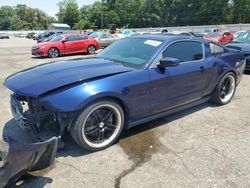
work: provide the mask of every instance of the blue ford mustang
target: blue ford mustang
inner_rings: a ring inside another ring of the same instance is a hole
[[[217,45],[199,38],[187,37],[172,37],[160,35],[144,35],[123,39],[113,44],[91,59],[57,62],[35,67],[15,74],[7,78],[4,84],[13,92],[11,96],[11,106],[14,117],[18,124],[33,133],[38,137],[40,133],[49,131],[61,136],[66,132],[70,132],[73,138],[82,148],[92,151],[104,149],[116,141],[123,130],[166,115],[210,100],[218,104],[223,105],[230,102],[241,79],[245,66],[244,55],[239,52],[229,50]]]

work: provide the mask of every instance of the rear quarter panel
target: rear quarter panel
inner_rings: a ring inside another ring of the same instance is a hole
[[[242,53],[227,50],[225,48],[224,53],[216,55],[212,55],[211,52],[209,42],[205,44],[206,50],[206,60],[209,73],[209,80],[208,84],[207,89],[205,92],[205,95],[210,95],[213,91],[223,76],[230,71],[235,73],[237,79],[237,83],[239,83],[242,75],[243,74],[242,70],[243,62],[244,57]],[[241,63],[236,63],[239,62]]]
[[[219,82],[224,75],[229,72],[233,72],[236,76],[236,80],[238,85],[240,81],[243,74],[243,70],[242,70],[245,65],[244,56],[242,53],[234,51],[230,51],[226,50],[225,53],[224,53],[217,57],[217,61],[221,63],[219,64],[218,69],[218,75],[216,83],[220,83]]]

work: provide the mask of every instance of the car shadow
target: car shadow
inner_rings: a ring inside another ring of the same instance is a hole
[[[133,136],[139,133],[153,129],[161,126],[166,125],[167,127],[167,124],[176,120],[192,114],[208,107],[216,107],[218,106],[208,102],[193,107],[185,110],[180,111],[176,113],[157,119],[151,121],[137,126],[127,130],[128,131],[124,131],[120,138],[121,140],[131,136]]]
[[[193,107],[186,110],[181,111],[168,116],[145,123],[132,128],[124,131],[123,132],[120,137],[120,139],[115,143],[117,144],[124,139],[129,138],[127,137],[133,136],[139,133],[165,125],[167,126],[168,123],[176,120],[189,115],[196,112],[206,108],[209,107],[216,107],[218,106],[211,103],[203,103],[203,104],[196,106]],[[91,153],[92,152],[85,151],[76,144],[70,134],[66,134],[63,140],[65,144],[65,148],[63,150],[59,150],[58,153],[58,157],[68,157],[66,156],[77,157],[87,155]]]
[[[245,71],[244,74],[246,75],[250,75],[250,71]]]
[[[38,56],[32,56],[31,59],[48,59],[46,57]]]
[[[54,180],[48,177],[38,176],[34,176],[30,174],[26,174],[26,175],[22,177],[14,184],[7,187],[8,188],[27,188],[25,187],[34,188],[42,188],[49,184],[51,184],[53,181]]]

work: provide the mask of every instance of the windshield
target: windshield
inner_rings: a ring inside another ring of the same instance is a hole
[[[49,41],[54,38],[58,36],[58,34],[54,34],[44,39],[47,41]]]
[[[141,39],[131,38],[127,39],[124,39],[116,42],[101,52],[95,57],[100,58],[112,60],[120,63],[124,65],[125,66],[134,68],[139,69],[143,68],[148,59],[154,54],[156,50],[162,43],[162,41],[146,39]]]
[[[89,35],[90,36],[96,38],[97,38],[103,34],[100,32],[95,32]]]
[[[242,32],[244,33],[240,33],[232,42],[237,43],[237,42],[240,43],[250,43],[250,32]]]
[[[206,35],[208,36],[206,37],[219,37],[223,35],[219,33],[210,33]]]
[[[49,41],[52,42],[57,42],[62,40],[63,38],[63,36],[58,36],[53,38]]]

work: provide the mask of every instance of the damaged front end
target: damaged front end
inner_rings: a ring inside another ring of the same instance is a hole
[[[15,94],[11,94],[11,110],[16,123],[11,128],[12,130],[5,129],[3,135],[4,141],[0,142],[0,187],[3,187],[12,183],[13,183],[27,172],[41,170],[48,167],[53,163],[58,147],[62,147],[61,137],[64,133],[66,126],[70,124],[73,118],[73,114],[69,113],[68,114],[55,112],[45,105],[39,102],[39,100],[34,98],[22,96]]]

